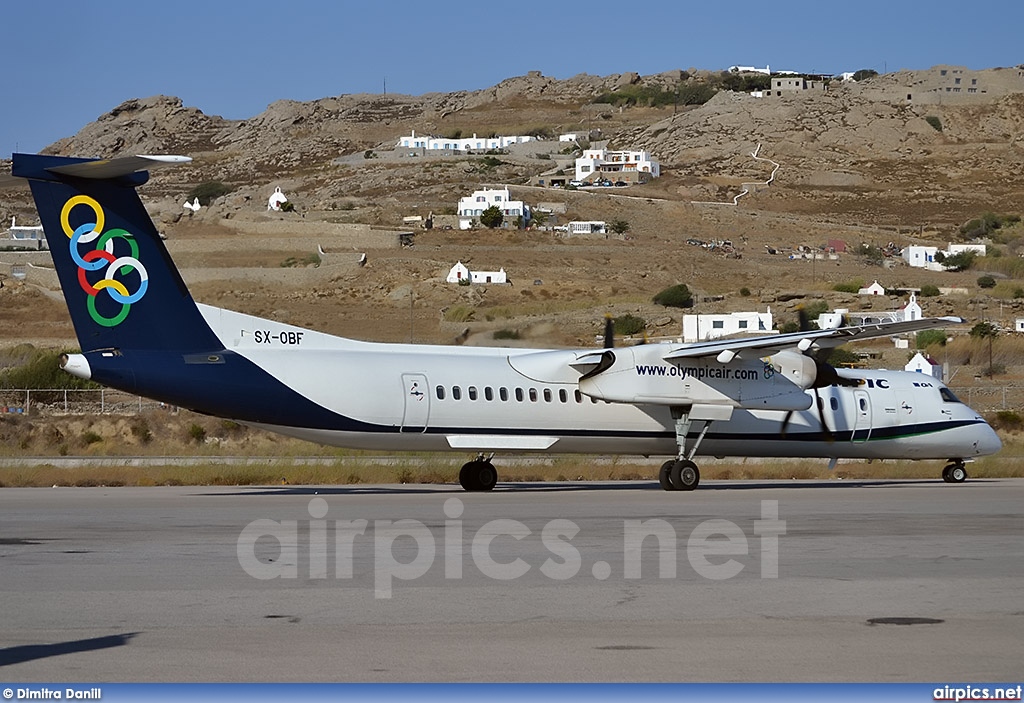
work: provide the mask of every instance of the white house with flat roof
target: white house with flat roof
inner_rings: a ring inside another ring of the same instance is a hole
[[[691,343],[713,339],[726,336],[745,333],[756,334],[768,334],[779,333],[773,327],[773,317],[769,307],[765,313],[753,312],[737,312],[721,314],[691,314],[683,316],[683,343]]]
[[[461,198],[458,204],[458,213],[461,229],[468,229],[472,226],[474,219],[478,220],[483,211],[493,206],[498,208],[502,211],[506,223],[516,224],[516,218],[521,218],[521,225],[526,226],[531,218],[530,207],[520,200],[513,200],[508,188],[491,189],[486,188],[475,191],[472,195]]]
[[[503,268],[498,271],[472,271],[460,261],[452,267],[446,279],[447,283],[460,283],[464,281],[468,281],[472,284],[507,283],[507,275]]]
[[[515,144],[535,141],[537,137],[529,136],[507,136],[479,137],[474,133],[471,137],[449,138],[441,138],[429,136],[417,136],[414,129],[411,135],[400,137],[397,148],[417,148],[429,151],[437,150],[468,151],[502,149]]]
[[[660,164],[646,151],[611,151],[604,149],[587,149],[575,162],[575,175],[577,181],[592,181],[599,177],[606,177],[613,180],[619,179],[635,183],[642,182],[660,176]]]

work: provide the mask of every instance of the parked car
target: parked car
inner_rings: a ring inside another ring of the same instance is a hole
[[[620,187],[624,187],[629,185],[627,182],[623,181],[616,181],[613,186]]]

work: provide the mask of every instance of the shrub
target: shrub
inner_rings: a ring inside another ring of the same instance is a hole
[[[642,318],[629,313],[613,318],[614,328],[618,334],[629,335],[636,334],[644,330],[646,326],[646,321]]]
[[[986,289],[990,289],[995,287],[996,283],[995,279],[989,275],[984,275],[977,278],[977,283],[980,288]]]
[[[932,345],[939,344],[937,345],[945,346],[947,339],[947,334],[945,330],[930,329],[921,331],[916,334],[916,349],[924,349]]]
[[[502,329],[494,332],[493,337],[495,340],[503,339],[519,340],[521,336],[518,330]]]
[[[24,351],[25,362],[11,368],[0,370],[0,388],[37,389],[95,389],[101,387],[96,383],[73,376],[63,371],[59,367],[61,352],[52,350],[38,350],[30,347]]]
[[[504,220],[504,215],[501,210],[496,206],[490,206],[482,212],[479,218],[481,224],[489,228],[495,228],[500,226]]]
[[[623,234],[630,230],[631,226],[628,221],[618,219],[611,222],[609,226],[612,231],[617,234]]]
[[[1016,431],[1024,428],[1024,420],[1018,412],[1010,410],[1002,410],[996,412],[994,420],[992,423],[997,429]]]
[[[194,187],[186,196],[186,200],[191,201],[198,198],[201,205],[207,206],[214,200],[227,194],[233,191],[231,187],[219,181],[206,181]]]
[[[929,115],[924,118],[926,122],[936,130],[936,131],[941,132],[943,131],[942,123],[939,117],[933,115]]]
[[[750,289],[746,287],[742,287],[739,291],[739,295],[742,297],[748,297],[752,294],[751,293]]]
[[[927,284],[921,287],[920,294],[923,297],[935,297],[941,295],[938,287],[931,284]]]
[[[151,441],[153,436],[147,421],[145,418],[136,418],[133,422],[130,427],[131,434],[139,440],[143,444],[147,444]]]
[[[841,283],[837,283],[833,286],[833,290],[838,292],[857,293],[860,289],[864,287],[862,279]]]
[[[944,257],[940,263],[949,271],[963,271],[971,268],[974,263],[977,253],[971,250],[966,250],[955,254]],[[938,262],[938,255],[936,259]]]
[[[668,307],[690,308],[693,304],[693,295],[685,284],[678,284],[665,289],[654,296],[653,301],[654,303]]]
[[[91,430],[89,430],[82,433],[81,437],[81,441],[83,445],[89,445],[100,442],[103,440],[102,436]]]
[[[192,423],[188,429],[187,433],[190,440],[194,441],[198,444],[204,443],[206,438],[207,430],[197,423]]]
[[[994,324],[989,322],[984,321],[978,323],[973,326],[969,333],[970,337],[981,339],[997,336],[998,330]]]

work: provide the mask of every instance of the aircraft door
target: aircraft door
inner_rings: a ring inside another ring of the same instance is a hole
[[[425,432],[428,424],[430,403],[429,387],[425,375],[417,373],[402,374],[402,380],[404,396],[404,410],[401,431],[406,433]]]
[[[855,410],[855,421],[854,430],[851,436],[851,441],[856,443],[865,442],[869,439],[872,425],[871,406],[870,396],[866,391],[860,390],[854,390]]]

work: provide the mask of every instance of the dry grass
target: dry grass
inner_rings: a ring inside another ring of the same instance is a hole
[[[31,467],[0,467],[0,487],[96,486],[265,485],[341,485],[395,483],[400,484],[455,484],[463,456],[447,455],[410,455],[406,461],[384,462],[372,456],[325,458],[271,457],[253,458],[247,463],[228,464],[215,458],[193,465],[180,465],[170,458],[165,466],[131,466],[111,457],[110,465],[67,468],[50,465]],[[943,461],[844,461],[830,471],[825,460],[724,460],[698,459],[703,480],[827,480],[938,479]],[[502,464],[500,457],[497,461],[501,482],[630,481],[637,480],[656,481],[659,462],[641,461],[628,457],[556,456]],[[982,458],[967,467],[971,478],[1024,477],[1024,463],[1016,459],[1024,449],[1024,437],[1018,434],[1004,438],[1006,445],[999,456]]]

